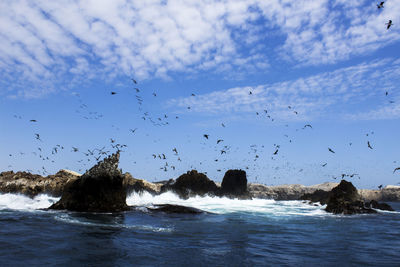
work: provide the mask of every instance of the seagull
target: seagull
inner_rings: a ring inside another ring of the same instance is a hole
[[[371,146],[369,141],[367,141],[368,148],[373,149],[372,146]]]
[[[378,186],[378,190],[379,188],[381,190],[383,186],[382,184]]]
[[[131,78],[131,79],[135,85],[136,83],[137,85],[137,81],[135,79]]]
[[[31,122],[37,122],[37,120],[33,119],[31,120],[29,121]]]
[[[75,147],[71,147],[73,148],[73,152],[78,152],[79,149]]]
[[[36,133],[35,132],[35,136],[37,140],[42,141],[40,138],[40,135]]]
[[[388,96],[388,92],[386,90],[385,95]]]
[[[135,92],[140,92],[139,88],[133,88],[137,91]]]
[[[328,147],[328,149],[331,153],[335,153],[332,149]]]
[[[400,167],[398,167],[394,169],[393,173],[394,173],[398,170],[400,170]]]
[[[217,139],[217,144],[218,144],[224,140],[220,139],[218,141]]]
[[[207,139],[209,138],[209,135],[207,134],[202,135]]]
[[[175,147],[172,151],[176,153],[174,154],[178,154],[178,152],[176,148]]]
[[[191,96],[195,96],[194,92],[193,94],[192,92]]]
[[[252,95],[252,93],[253,92],[249,91],[249,95]]]
[[[138,129],[136,128],[135,129],[131,129],[129,130],[133,133],[136,133],[134,132]]]
[[[325,163],[321,165],[323,166],[321,167],[325,167],[327,164],[327,163]]]
[[[221,123],[222,127],[225,127],[225,124],[223,123]]]
[[[152,93],[154,94],[152,95],[156,97],[157,96],[156,93]]]
[[[383,4],[384,6],[384,1],[383,1],[381,2],[379,3],[381,4],[377,4],[377,8],[379,9],[384,8]]]
[[[277,148],[276,151],[272,154],[276,155],[277,155],[277,154],[279,150]]]
[[[118,94],[115,92],[111,92],[111,96],[112,95]]]
[[[153,158],[155,159],[157,156],[154,154],[152,154]]]
[[[387,24],[386,22],[387,28],[387,30],[393,25],[392,20],[389,20]]]
[[[303,128],[304,130],[307,126],[308,127],[312,128],[313,127],[309,124],[305,125]]]
[[[221,150],[221,155],[225,153],[226,155],[226,151],[225,150]]]

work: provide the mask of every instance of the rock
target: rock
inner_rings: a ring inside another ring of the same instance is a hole
[[[292,184],[284,185],[270,186],[259,184],[248,184],[247,188],[250,194],[254,198],[268,199],[281,200],[299,200],[305,194],[309,194],[313,193],[318,189],[326,191],[330,191],[333,188],[339,184],[337,183],[324,183],[322,184],[313,185],[309,186],[306,186],[298,184]]]
[[[168,191],[172,191],[179,195],[179,197],[186,199],[192,196],[198,195],[203,196],[207,194],[215,195],[218,189],[215,183],[211,180],[203,173],[199,173],[195,170],[193,170],[186,173],[182,175],[176,179],[175,183],[167,183],[161,187],[161,193]]]
[[[385,203],[380,203],[374,200],[370,200],[372,201],[365,203],[365,206],[371,208],[382,210],[390,211],[394,211],[394,210],[389,204]]]
[[[308,200],[312,202],[319,202],[322,204],[320,205],[325,205],[328,201],[329,200],[330,192],[319,189],[318,189],[312,193],[307,193],[300,197],[301,200]]]
[[[66,170],[61,170],[55,174],[45,177],[36,174],[32,174],[28,172],[17,172],[15,173],[12,171],[0,173],[0,192],[5,193],[18,193],[33,197],[39,194],[47,194],[58,197],[62,195],[64,188],[66,184],[79,178],[80,174],[72,171]]]
[[[246,172],[242,170],[228,170],[225,174],[222,181],[220,191],[222,195],[230,197],[243,197],[247,196],[251,198],[247,190],[247,181]]]
[[[339,185],[332,189],[329,194],[329,198],[327,202],[327,206],[325,210],[332,213],[337,214],[349,214],[372,213],[376,213],[376,211],[370,208],[365,207],[360,195],[357,190],[352,183],[342,180]]]
[[[151,207],[146,208],[150,211],[155,212],[176,213],[179,214],[196,214],[207,213],[204,211],[191,207],[182,206],[178,205],[166,204],[161,204],[159,205],[154,205],[156,206],[149,208]]]
[[[161,189],[161,184],[151,183],[141,179],[135,179],[129,172],[123,174],[124,179],[123,180],[123,185],[126,189],[127,195],[129,195],[133,192],[143,193],[144,192],[148,192],[153,195],[155,195],[159,193]]]
[[[119,152],[118,152],[98,163],[79,178],[67,185],[60,200],[56,203],[52,205],[49,209],[66,210],[85,212],[118,212],[128,210],[129,208],[126,203],[126,191],[123,185],[123,180],[124,178],[120,169],[118,169],[119,157]]]

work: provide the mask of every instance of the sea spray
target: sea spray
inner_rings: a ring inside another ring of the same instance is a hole
[[[59,197],[54,197],[44,194],[38,195],[33,198],[23,195],[19,194],[5,193],[7,194],[0,194],[0,210],[8,209],[15,210],[34,210],[47,208],[54,203],[59,200]]]
[[[192,207],[216,214],[222,214],[240,212],[250,214],[265,216],[291,216],[295,215],[310,216],[325,216],[329,215],[324,210],[325,206],[317,205],[311,205],[302,201],[278,201],[267,199],[258,199],[246,200],[232,199],[224,197],[218,197],[208,196],[202,197],[198,196],[187,199],[182,199],[172,192],[168,192],[158,195],[152,195],[146,192],[140,193],[134,192],[127,197],[127,204],[133,206],[150,206],[158,204],[172,204]]]

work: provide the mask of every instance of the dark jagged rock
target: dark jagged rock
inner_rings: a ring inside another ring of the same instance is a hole
[[[394,210],[389,204],[385,203],[379,203],[378,201],[372,200],[370,202],[366,202],[365,205],[366,207],[371,208],[382,210],[390,211],[394,211]]]
[[[129,208],[126,203],[126,192],[123,183],[123,176],[121,171],[118,167],[119,159],[119,152],[117,152],[97,164],[78,179],[72,182],[67,185],[61,198],[58,202],[52,205],[49,209],[96,212],[116,212],[128,210]]]
[[[336,214],[350,214],[373,213],[377,212],[373,209],[365,207],[364,203],[361,199],[361,197],[358,193],[357,189],[351,184],[353,183],[342,180],[339,185],[332,189],[329,194],[329,198],[327,204],[326,211]]]
[[[123,174],[124,179],[123,181],[123,185],[126,189],[127,196],[128,195],[129,195],[133,192],[143,193],[144,192],[148,192],[153,195],[155,195],[159,193],[161,187],[162,186],[157,184],[151,183],[141,179],[135,179],[129,172]]]
[[[329,200],[330,192],[319,189],[318,188],[315,192],[311,193],[307,193],[300,197],[301,200],[308,200],[312,202],[319,202],[322,204],[320,205],[325,205],[328,201]]]
[[[247,181],[246,172],[242,170],[228,170],[225,174],[221,185],[220,194],[224,196],[231,197],[236,197],[240,198],[245,199],[251,198],[249,193],[247,189]]]
[[[195,170],[193,170],[186,173],[182,175],[173,183],[167,183],[161,187],[161,193],[168,191],[172,191],[179,195],[182,198],[186,198],[197,195],[203,196],[207,194],[213,195],[217,192],[218,188],[215,183],[211,180],[203,173],[199,173]]]
[[[178,205],[166,204],[159,204],[161,205],[156,205],[153,207],[146,208],[150,211],[155,212],[173,213],[178,214],[198,214],[207,213],[204,211],[191,207],[182,206]]]

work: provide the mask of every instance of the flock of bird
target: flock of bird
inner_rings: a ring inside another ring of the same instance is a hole
[[[84,167],[93,165],[92,161],[96,162],[109,155],[115,150],[122,151],[128,145],[117,142],[115,138],[110,138],[110,142],[108,146],[96,147],[89,149],[81,149],[77,146],[71,146],[70,152],[86,156],[76,161],[83,167],[77,171],[82,172]],[[170,118],[179,119],[178,115],[171,116],[164,114],[161,116],[152,116],[149,111],[144,111],[144,99],[141,95],[141,90],[138,86],[136,79],[132,78],[133,90],[138,108],[141,114],[143,121],[149,122],[154,126],[166,126],[170,124]],[[45,142],[40,133],[34,133],[34,139],[38,144],[37,151],[33,151],[32,154],[39,157],[42,161],[48,161],[55,163],[54,157],[62,151],[67,150],[66,146],[59,144],[53,145],[46,155],[44,146],[42,146]],[[176,147],[171,148],[173,160],[171,164],[169,153],[163,152],[154,153],[150,156],[155,160],[160,160],[162,163],[159,169],[165,172],[177,169],[176,164],[182,162],[182,158]],[[227,162],[227,155],[234,151],[239,151],[238,147],[234,148],[226,143],[222,137],[215,137],[213,145],[204,142],[203,145],[207,145],[215,150],[219,156],[213,159],[214,162]],[[90,120],[98,120],[104,118],[104,115],[96,111],[91,111],[88,104],[83,101],[79,94],[74,93],[79,102],[79,107],[76,111],[83,119]],[[252,162],[256,162],[261,158],[260,153],[263,153],[265,146],[250,145],[248,154],[253,154]],[[264,116],[272,122],[276,121],[267,108],[260,111],[256,111],[256,116]],[[281,148],[281,144],[274,144],[271,152],[271,160],[275,160]],[[359,174],[353,173],[349,174],[343,173],[338,176],[333,176],[334,179],[341,177],[343,179],[347,177],[351,178],[356,177],[360,178]],[[203,137],[206,142],[212,142],[212,136],[208,133],[203,133]],[[299,112],[290,105],[287,107],[288,111],[295,115],[299,115]],[[295,131],[308,129],[313,130],[312,124],[306,124],[301,128]],[[44,165],[38,172],[44,175],[49,174]],[[130,128],[129,132],[135,135],[139,128]],[[384,9],[384,1],[376,5],[378,9]],[[393,25],[392,20],[389,20],[386,24],[388,29]],[[38,124],[38,119],[30,119],[29,123]],[[367,140],[367,148],[373,149],[370,140]],[[119,92],[115,90],[110,92],[111,96],[116,96]],[[327,147],[330,153],[337,154],[332,148]],[[21,115],[13,115],[17,119],[22,119]],[[153,92],[151,97],[157,97],[157,92]],[[219,124],[226,129],[226,124],[222,122]],[[400,171],[400,167],[396,167],[393,172]],[[248,91],[250,96],[255,97],[252,91]],[[319,164],[322,167],[326,167],[328,163]],[[246,165],[245,169],[250,169],[251,165]],[[190,97],[196,97],[196,94],[191,93]],[[190,167],[193,168],[199,167],[192,164]],[[289,138],[289,134],[285,134],[285,138]],[[216,171],[220,172],[222,171],[219,167]],[[388,97],[388,91],[384,94]],[[186,109],[191,110],[190,105]],[[289,139],[289,143],[292,143],[292,139]],[[24,151],[19,154],[24,155]],[[10,158],[14,155],[9,154]],[[304,171],[301,168],[299,172]],[[202,161],[197,164],[201,165]],[[370,136],[367,132],[366,136]],[[353,144],[349,143],[350,147]],[[279,170],[279,167],[274,168]],[[31,172],[33,170],[26,170]]]

